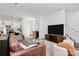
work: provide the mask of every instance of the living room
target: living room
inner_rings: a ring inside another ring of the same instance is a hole
[[[2,56],[6,55],[15,56],[22,56],[20,55],[25,56],[79,56],[79,42],[78,38],[79,40],[78,34],[79,36],[79,26],[78,22],[79,16],[78,18],[79,14],[79,3],[4,3],[0,4],[0,23],[1,27],[0,25],[1,38],[0,40],[2,44],[4,47],[1,49],[0,47],[0,51],[4,51],[0,54]],[[56,28],[55,31],[51,31],[50,33],[50,29],[47,27],[50,27],[52,25],[53,28]],[[17,47],[16,45],[21,46],[17,48],[15,47]],[[17,42],[18,40],[19,42],[19,43]],[[3,43],[4,41],[5,43],[5,44]],[[3,48],[6,47],[6,49]],[[57,25],[57,29],[56,27]],[[24,39],[26,40],[23,40]],[[63,47],[64,46],[66,47]],[[19,48],[21,49],[18,49]],[[7,53],[4,53],[5,52]],[[7,54],[8,53],[10,54]]]

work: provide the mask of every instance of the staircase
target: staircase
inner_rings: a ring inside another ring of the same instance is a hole
[[[78,51],[79,49],[79,31],[78,31],[72,27],[67,24],[65,25],[66,31],[65,33],[67,34],[64,34],[74,42],[74,46]]]

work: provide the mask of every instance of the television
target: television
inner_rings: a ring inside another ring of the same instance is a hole
[[[56,25],[48,25],[48,34],[55,34],[60,35],[64,35],[64,24],[58,24]]]

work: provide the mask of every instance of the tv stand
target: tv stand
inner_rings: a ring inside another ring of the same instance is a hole
[[[45,34],[45,39],[56,43],[63,42],[64,38],[65,37],[61,35],[49,34]]]

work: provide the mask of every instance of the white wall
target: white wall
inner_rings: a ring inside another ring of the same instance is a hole
[[[48,25],[55,25],[55,24],[65,24],[65,10],[63,9],[54,13],[51,13],[51,14],[44,16],[39,17],[39,19],[40,21],[39,21],[40,27],[39,27],[39,32],[40,33],[39,36],[40,38],[44,38],[46,33],[47,34],[48,33]],[[64,33],[65,33],[65,29],[64,29]],[[65,27],[64,27],[65,28]]]
[[[74,11],[72,12],[67,12],[67,19],[66,23],[78,31],[79,31],[79,11]]]
[[[38,20],[39,20],[39,38],[44,38],[45,37],[46,29],[46,25],[45,20],[43,16],[40,16]]]
[[[23,17],[22,22],[22,33],[23,33],[25,37],[29,37],[32,33],[34,30],[35,32],[35,17],[27,16],[25,17]]]
[[[23,17],[22,22],[22,33],[23,33],[25,37],[29,37],[30,26],[29,21],[29,17]]]
[[[45,16],[46,22],[47,27],[49,25],[62,24],[66,25],[65,24],[65,10],[63,9],[61,10],[56,12],[52,14]],[[65,25],[64,27],[64,34],[65,32]],[[48,33],[48,30],[47,31]]]
[[[76,42],[79,42],[79,11],[72,11],[72,12],[69,12],[67,11],[67,13],[66,13],[66,24],[69,25],[70,27],[66,26],[66,33],[69,34]],[[71,27],[71,28],[70,28]]]

